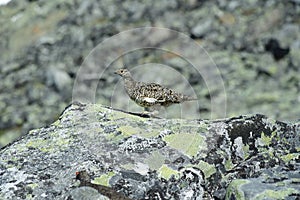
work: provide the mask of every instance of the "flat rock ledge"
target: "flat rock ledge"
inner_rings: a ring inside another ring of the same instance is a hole
[[[260,199],[300,199],[300,123],[289,124],[273,120],[261,115],[243,116],[219,120],[205,120],[163,119],[149,118],[120,111],[102,105],[74,103],[65,109],[59,119],[49,126],[30,131],[27,135],[1,149],[0,158],[0,199],[64,199],[68,200],[87,199]],[[84,173],[88,179],[81,179],[76,176]]]

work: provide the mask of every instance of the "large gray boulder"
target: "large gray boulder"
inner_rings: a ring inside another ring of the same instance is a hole
[[[299,199],[300,193],[300,166],[299,162],[300,138],[300,124],[288,124],[273,120],[262,115],[244,116],[219,120],[197,120],[149,118],[145,115],[141,115],[137,113],[128,113],[100,105],[75,103],[66,108],[57,121],[46,127],[34,130],[13,143],[0,150],[0,199],[109,199],[175,199]],[[88,178],[78,178],[78,174],[84,173]]]
[[[177,31],[192,38],[208,52],[222,74],[228,100],[227,112],[229,116],[253,113],[262,113],[274,119],[291,121],[299,119],[300,107],[300,38],[299,15],[300,5],[299,0],[270,0],[266,1],[252,0],[239,1],[235,0],[213,0],[207,1],[185,0],[131,0],[123,1],[117,0],[87,1],[77,0],[12,0],[9,4],[0,7],[0,114],[0,148],[32,129],[45,126],[58,117],[62,109],[72,101],[72,87],[78,70],[82,63],[95,47],[104,41],[122,32],[140,27],[162,27]],[[210,118],[211,111],[211,97],[218,97],[222,91],[218,86],[208,87],[203,80],[203,75],[195,72],[186,57],[171,56],[168,52],[152,49],[141,49],[124,55],[121,48],[111,51],[120,54],[114,58],[117,66],[111,66],[112,71],[121,65],[120,60],[136,74],[133,68],[144,64],[153,63],[165,65],[150,77],[148,72],[147,81],[156,82],[163,80],[166,85],[181,92],[186,91],[181,82],[169,81],[170,73],[163,73],[162,68],[176,69],[191,85],[201,101],[199,109],[202,118]],[[110,105],[111,92],[115,87],[118,80],[107,72],[100,81],[91,79],[86,81],[88,85],[98,84],[101,89],[97,91],[97,103]],[[160,40],[164,43],[163,36],[157,35],[149,39]],[[185,54],[194,54],[195,48],[186,49]],[[283,51],[280,61],[272,58]],[[128,40],[119,40],[120,47]],[[210,58],[197,60],[202,63]],[[190,109],[189,116],[197,109]],[[124,109],[120,103],[117,108]],[[139,81],[145,81],[143,76]],[[147,70],[141,70],[143,74]]]

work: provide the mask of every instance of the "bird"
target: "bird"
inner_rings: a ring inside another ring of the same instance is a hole
[[[190,101],[197,100],[197,98],[182,94],[175,91],[171,89],[156,83],[148,83],[136,81],[133,78],[129,70],[125,68],[122,68],[115,71],[114,73],[122,77],[124,83],[124,87],[126,92],[131,99],[140,106],[144,107],[145,111],[149,111],[151,107],[161,107],[159,106],[167,107],[173,104],[178,104],[186,101]]]

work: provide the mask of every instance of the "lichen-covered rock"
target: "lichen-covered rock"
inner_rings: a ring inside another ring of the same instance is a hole
[[[108,188],[131,199],[262,199],[281,199],[285,198],[296,199],[300,196],[299,176],[300,172],[300,124],[288,124],[272,120],[262,115],[244,116],[220,120],[211,120],[159,119],[142,117],[137,114],[130,114],[107,107],[95,104],[83,104],[75,103],[67,108],[56,122],[44,128],[33,130],[23,137],[2,149],[0,156],[0,197],[7,199],[74,199],[83,198],[90,199],[105,198],[97,188],[97,184],[104,188]],[[76,179],[76,172],[85,170],[91,178],[91,183],[84,185]]]
[[[115,0],[90,1],[74,0],[54,0],[50,1],[36,0],[13,0],[0,8],[0,53],[0,148],[33,128],[44,126],[53,121],[71,100],[72,83],[76,77],[76,73],[91,50],[108,38],[127,30],[139,27],[162,27],[178,31],[192,38],[207,51],[218,67],[222,75],[227,94],[228,102],[227,110],[228,116],[233,116],[250,113],[262,113],[274,119],[291,121],[299,118],[300,108],[299,104],[300,78],[300,44],[299,13],[300,5],[299,0],[291,0],[287,1],[277,0],[260,1],[256,0],[213,0],[207,1],[185,0],[129,0],[125,1]],[[208,88],[202,80],[203,74],[194,73],[187,59],[156,49],[136,49],[120,57],[127,67],[139,66],[148,63],[156,63],[171,67],[179,71],[191,85],[201,101],[200,110],[202,118],[211,118],[211,98],[220,95],[220,87]],[[97,91],[97,103],[110,105],[111,93],[118,80],[106,73],[101,79],[99,85],[101,89]],[[289,53],[281,56],[279,61],[273,58],[277,48],[267,52],[264,47],[273,37],[283,49],[289,49]],[[155,73],[151,76],[147,74],[151,82],[156,82],[156,78],[163,80],[168,80],[169,74],[159,69],[159,76]],[[112,52],[120,52],[112,64],[117,63],[121,67],[118,59],[122,52],[122,46],[126,40],[118,40],[120,48]],[[182,88],[181,80],[176,83],[167,81],[167,86],[178,87]],[[197,118],[192,114],[199,109],[189,108],[187,112],[191,118]],[[98,80],[90,79],[86,81],[88,85],[96,84]],[[194,48],[190,48],[184,51],[189,54],[194,53]],[[126,98],[119,97],[120,102],[125,102]],[[161,39],[161,35],[157,35],[154,39]],[[198,60],[204,63],[208,58]],[[124,109],[121,104],[117,107]]]

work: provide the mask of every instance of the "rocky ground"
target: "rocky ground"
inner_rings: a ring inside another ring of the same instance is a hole
[[[236,116],[241,114],[262,113],[272,118],[287,121],[298,121],[300,110],[299,102],[300,76],[300,33],[299,22],[300,4],[298,0],[278,1],[273,0],[263,1],[256,0],[242,1],[233,0],[229,1],[218,0],[208,1],[184,0],[160,1],[87,1],[71,0],[49,1],[22,1],[12,0],[8,5],[0,7],[0,80],[0,147],[30,130],[53,122],[72,99],[72,90],[77,71],[93,48],[103,41],[120,32],[138,27],[152,26],[169,28],[185,34],[204,47],[215,63],[220,71],[227,95],[227,116]],[[201,103],[197,108],[191,106],[183,109],[189,114],[183,116],[170,109],[170,117],[195,118],[214,118],[211,106],[211,97],[220,95],[220,88],[207,88],[204,80],[192,71],[184,71],[189,64],[178,58],[165,52],[141,50],[129,53],[116,60],[99,81],[92,77],[86,84],[98,85],[96,102],[111,105],[111,93],[120,80],[112,74],[113,69],[122,64],[130,67],[148,63],[158,63],[167,65],[184,75],[193,88]],[[145,77],[152,81],[170,80],[164,83],[181,91],[189,91],[178,82],[171,82],[168,73],[160,73],[160,68],[150,76]],[[115,106],[123,109],[128,108],[140,112],[138,107],[129,103],[127,97],[117,96]],[[137,78],[142,78],[143,73],[136,71]]]
[[[155,119],[143,117],[115,110],[108,107],[96,104],[73,104],[64,111],[57,121],[46,127],[30,131],[27,135],[0,151],[0,199],[10,200],[21,199],[64,199],[72,200],[87,199],[96,200],[109,198],[113,200],[144,199],[254,199],[280,199],[297,200],[300,196],[300,137],[300,123],[289,124],[273,120],[262,115],[242,116],[220,120]]]

